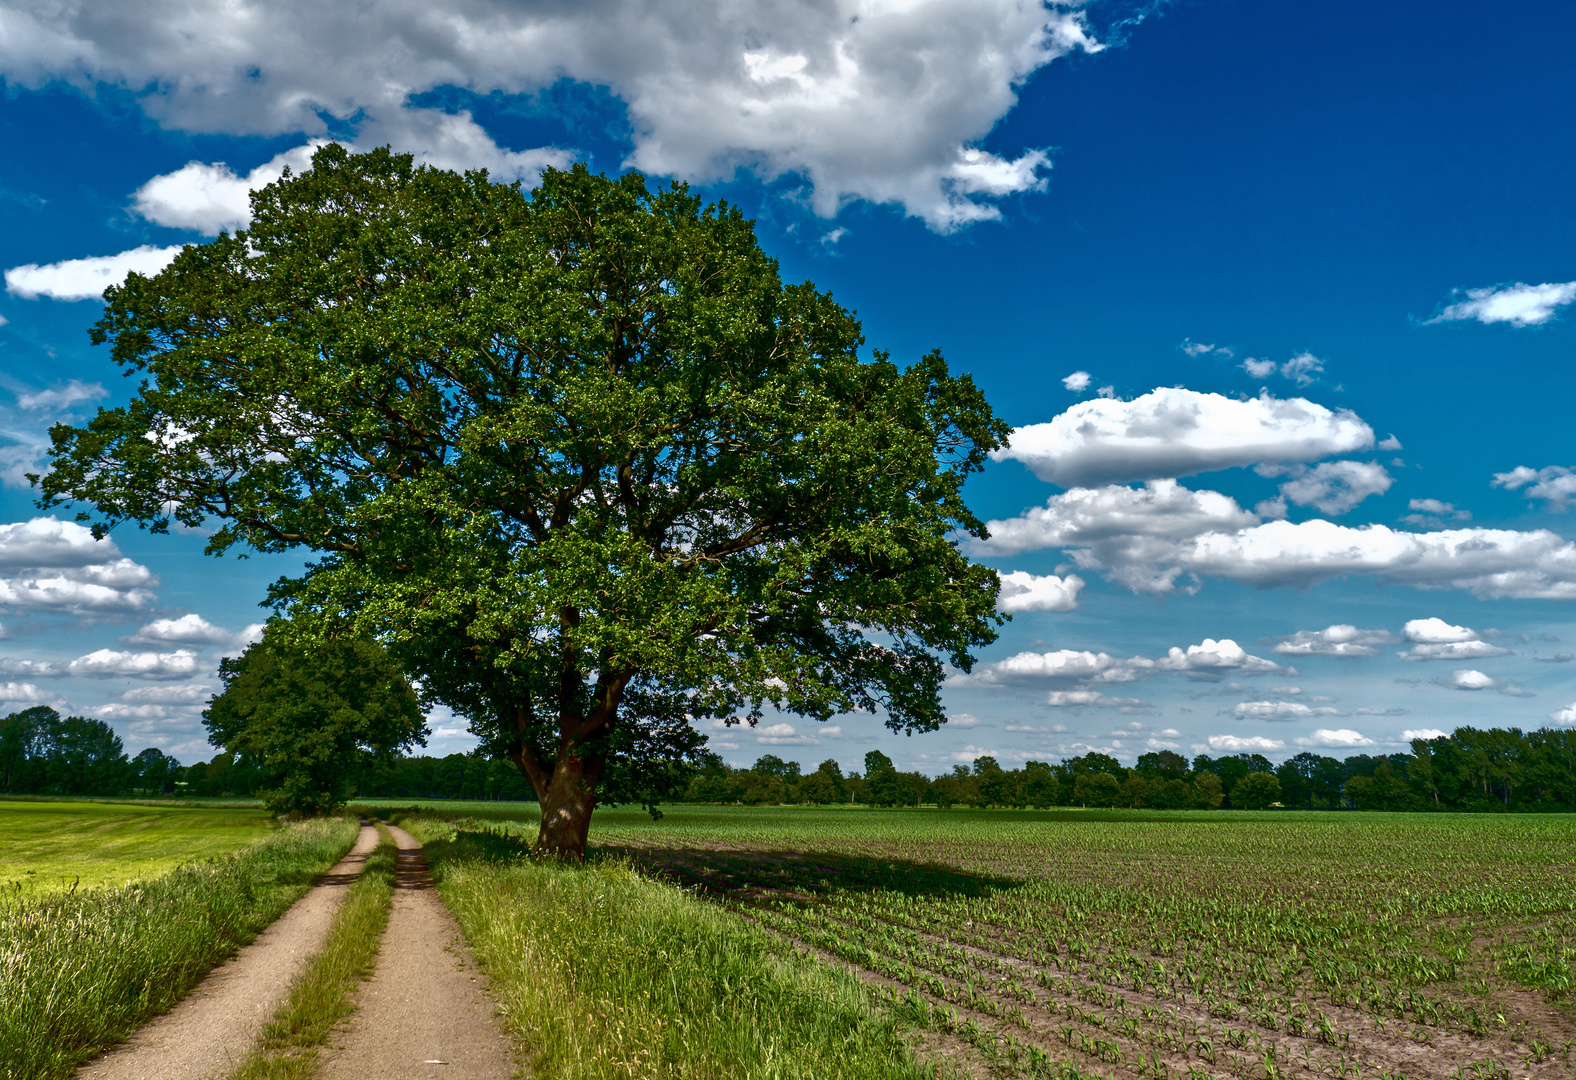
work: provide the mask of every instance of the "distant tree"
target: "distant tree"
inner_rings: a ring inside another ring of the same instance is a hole
[[[51,750],[54,732],[60,721],[58,713],[51,707],[35,706],[28,709],[12,713],[0,720],[0,776],[8,793],[28,793],[42,790],[46,780],[46,763]]]
[[[203,715],[213,743],[254,758],[263,773],[263,802],[272,812],[321,814],[342,803],[364,763],[374,758],[388,759],[401,750],[426,742],[426,726],[416,695],[400,669],[379,645],[365,640],[332,640],[323,643],[295,640],[281,623],[271,623],[263,638],[238,658],[222,660],[219,676],[224,688]],[[464,756],[459,755],[462,784]]]
[[[847,784],[837,761],[829,759],[820,764],[816,770],[802,778],[799,784],[799,791],[804,801],[817,805],[846,802],[848,798]]]
[[[1016,794],[1010,776],[992,756],[982,756],[973,761],[973,772],[978,782],[979,797],[985,806],[1008,806],[1014,802]]]
[[[1224,787],[1218,775],[1209,770],[1199,770],[1194,773],[1191,795],[1188,806],[1193,809],[1215,810],[1220,808],[1224,800]]]
[[[107,723],[97,719],[69,716],[53,727],[48,750],[47,781],[49,789],[64,794],[111,794],[120,792],[128,785],[131,769],[121,740]]]
[[[1143,772],[1159,774],[1171,774],[1178,777],[1188,773],[1188,761],[1181,755],[1169,750],[1142,754],[1138,759],[1136,768]]]
[[[140,752],[132,761],[133,785],[151,793],[163,793],[173,789],[175,779],[182,770],[178,760],[155,747],[149,747]]]
[[[1150,785],[1147,797],[1150,806],[1161,809],[1180,809],[1188,806],[1191,790],[1189,784],[1179,776],[1154,780]]]
[[[1108,772],[1083,773],[1076,778],[1074,789],[1074,797],[1079,804],[1086,807],[1090,805],[1108,807],[1114,807],[1121,796],[1122,782]]]
[[[796,762],[785,761],[776,755],[768,754],[758,759],[752,767],[752,771],[762,774],[775,775],[787,783],[797,780],[800,776],[800,765]]]
[[[1230,790],[1230,796],[1233,808],[1257,810],[1279,801],[1281,792],[1279,780],[1272,771],[1262,770],[1248,773],[1236,782]]]
[[[1057,778],[1052,768],[1048,763],[1030,760],[1025,762],[1024,770],[1024,788],[1023,795],[1026,802],[1035,808],[1042,809],[1055,805],[1057,794]]]

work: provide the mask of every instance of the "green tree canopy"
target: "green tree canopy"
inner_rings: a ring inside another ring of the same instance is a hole
[[[985,532],[962,500],[962,485],[1008,434],[967,376],[953,377],[937,353],[901,369],[880,352],[862,361],[859,322],[813,285],[784,286],[743,215],[725,204],[704,206],[681,185],[652,191],[641,177],[548,171],[536,192],[423,167],[385,150],[358,156],[332,145],[317,152],[312,170],[254,193],[251,228],[183,251],[164,272],[110,289],[94,337],[143,380],[134,400],[77,428],[57,426],[42,505],[73,499],[96,508],[99,532],[128,519],[161,531],[173,523],[214,528],[209,548],[316,552],[309,572],[275,587],[273,601],[293,618],[383,640],[432,700],[447,703],[527,775],[543,804],[541,849],[577,856],[599,799],[656,798],[684,778],[671,765],[701,749],[695,718],[757,719],[767,707],[820,719],[851,710],[879,711],[894,731],[931,731],[946,719],[937,693],[946,663],[968,670],[974,648],[995,639],[997,574],[963,557],[954,537]]]
[[[416,695],[402,672],[381,646],[366,640],[332,639],[324,642],[291,640],[276,621],[240,658],[225,658],[218,673],[225,687],[203,714],[212,742],[253,761],[263,773],[262,797],[267,808],[276,813],[323,813],[341,804],[358,774],[373,761],[389,762],[401,750],[426,742],[426,724]]]

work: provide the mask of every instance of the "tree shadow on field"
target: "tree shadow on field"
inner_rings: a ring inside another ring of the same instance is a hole
[[[712,897],[749,904],[780,900],[812,901],[850,892],[886,892],[926,898],[981,897],[1018,888],[1022,880],[992,874],[968,871],[950,865],[889,858],[863,857],[827,852],[760,849],[725,849],[643,847],[607,850],[607,854],[631,860],[646,871]]]

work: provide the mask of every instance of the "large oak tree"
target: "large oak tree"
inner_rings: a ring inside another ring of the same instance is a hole
[[[936,353],[902,369],[881,352],[861,361],[857,319],[809,283],[785,287],[744,216],[725,204],[704,205],[681,185],[652,190],[640,176],[548,171],[536,191],[412,165],[410,157],[326,146],[309,171],[254,193],[251,228],[184,250],[164,272],[110,289],[94,334],[141,383],[133,400],[79,427],[57,426],[41,503],[89,503],[98,530],[129,522],[214,527],[209,547],[318,553],[305,574],[277,585],[271,599],[298,623],[376,637],[408,668],[429,700],[447,703],[524,772],[542,802],[540,851],[578,856],[598,801],[660,798],[678,761],[704,744],[693,724],[709,717],[755,722],[767,707],[823,720],[842,711],[877,710],[894,731],[931,731],[945,720],[937,692],[947,663],[968,669],[974,648],[995,638],[997,575],[962,556],[954,537],[984,532],[961,498],[963,484],[1008,433],[967,376],[952,376]]]

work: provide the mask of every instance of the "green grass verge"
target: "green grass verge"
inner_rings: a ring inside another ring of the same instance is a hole
[[[169,1009],[219,962],[277,918],[350,848],[358,828],[354,820],[338,818],[286,827],[241,852],[186,865],[152,881],[29,898],[0,899],[0,1079],[43,1080],[67,1076],[98,1051],[116,1043],[149,1018]]]
[[[48,892],[120,884],[159,876],[186,862],[227,854],[265,838],[272,830],[271,818],[257,807],[241,808],[192,807],[174,803],[153,806],[128,803],[0,799],[0,884],[7,892],[35,896]]]
[[[229,1080],[309,1080],[318,1075],[318,1051],[334,1028],[353,1013],[352,990],[371,974],[389,914],[394,886],[397,850],[386,829],[379,825],[382,842],[372,853],[362,873],[349,888],[322,949],[292,987],[290,996],[265,1028],[259,1044],[246,1061],[230,1075]]]
[[[480,826],[417,816],[402,822],[425,843],[441,896],[459,921],[471,948],[492,979],[497,1002],[524,1055],[528,1075],[543,1080],[598,1080],[636,1076],[664,1080],[842,1080],[930,1080],[944,1074],[934,1063],[919,1063],[894,1018],[877,1007],[871,992],[853,976],[802,956],[765,931],[668,884],[649,879],[616,859],[575,866],[533,862],[516,837]]]

